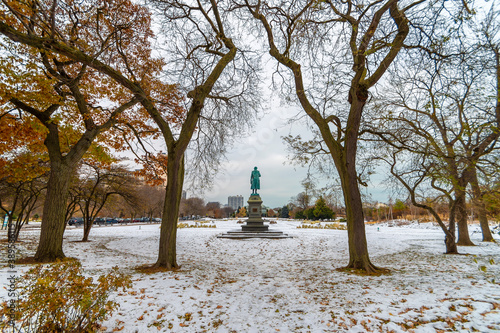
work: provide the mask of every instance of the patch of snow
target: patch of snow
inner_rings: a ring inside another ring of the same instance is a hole
[[[88,243],[74,242],[81,239],[83,231],[81,227],[66,229],[64,248],[65,255],[78,258],[89,275],[101,275],[115,265],[132,275],[133,287],[126,293],[112,295],[121,306],[104,324],[104,331],[139,332],[405,332],[434,332],[438,330],[458,332],[500,332],[500,246],[496,243],[482,243],[480,233],[473,233],[471,237],[478,247],[459,247],[459,251],[467,255],[444,255],[444,235],[440,228],[427,223],[392,226],[385,224],[366,225],[366,231],[370,257],[374,264],[391,270],[391,274],[379,276],[359,276],[335,270],[348,263],[347,231],[324,229],[298,229],[299,221],[279,219],[269,228],[285,232],[294,237],[287,239],[218,239],[216,235],[242,227],[235,220],[211,220],[218,228],[178,228],[177,261],[182,266],[179,271],[150,274],[137,273],[133,268],[145,264],[153,264],[156,260],[159,243],[159,224],[93,227]],[[39,229],[31,228],[22,231],[18,250],[27,256],[34,255]],[[6,260],[6,244],[2,242],[1,259]],[[6,286],[7,270],[2,269],[2,285]],[[0,293],[2,300],[8,296],[4,288]],[[26,270],[25,266],[18,265],[19,273]]]

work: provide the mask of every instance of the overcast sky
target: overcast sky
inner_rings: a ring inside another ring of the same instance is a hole
[[[257,122],[253,130],[248,137],[242,139],[227,153],[227,161],[215,179],[213,188],[205,193],[204,197],[207,202],[216,201],[227,205],[229,195],[243,195],[245,204],[251,194],[250,183],[250,174],[254,167],[258,167],[261,174],[261,188],[259,192],[265,206],[274,208],[282,206],[290,202],[291,198],[303,191],[301,183],[307,176],[307,168],[289,164],[287,157],[288,153],[281,137],[290,134],[308,137],[305,126],[301,126],[300,122],[292,125],[286,124],[289,117],[297,114],[300,110],[296,108],[286,108],[274,105],[261,120]],[[382,185],[375,183],[386,176],[382,174],[374,176],[371,186],[363,191],[371,194],[373,201],[388,202],[388,193]],[[320,188],[327,185],[326,179],[318,178],[316,186]],[[196,195],[195,190],[184,187],[188,197]]]

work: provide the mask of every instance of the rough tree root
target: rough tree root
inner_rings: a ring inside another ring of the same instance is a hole
[[[349,263],[349,265],[345,267],[339,268],[338,271],[351,273],[364,276],[366,275],[375,276],[379,276],[385,274],[390,274],[390,270],[385,268],[378,267],[369,262],[361,264],[362,263]]]
[[[180,266],[173,267],[169,265],[171,267],[164,266],[157,263],[153,264],[154,265],[147,264],[135,267],[135,270],[141,273],[148,274],[153,274],[158,272],[162,272],[177,271],[180,269]]]

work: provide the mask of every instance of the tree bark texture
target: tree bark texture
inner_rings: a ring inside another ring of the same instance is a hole
[[[87,242],[91,229],[93,225],[93,221],[89,221],[88,218],[89,217],[84,217],[83,229],[84,233],[83,232],[82,242]]]
[[[337,167],[341,180],[346,210],[348,234],[349,258],[349,262],[346,268],[363,270],[369,273],[374,273],[381,270],[372,264],[369,258],[365,229],[364,219],[361,195],[359,189],[358,179],[356,167],[356,160],[358,137],[361,116],[366,99],[364,98],[367,93],[366,89],[360,92],[351,87],[350,97],[351,101],[351,106],[346,130],[345,143],[340,161],[343,165]],[[332,156],[335,161],[338,157]]]
[[[456,197],[455,198],[457,207],[456,208],[456,214],[458,229],[458,236],[457,245],[462,246],[473,246],[475,245],[471,240],[469,236],[468,225],[467,220],[466,199],[466,195],[465,190],[461,187],[460,189],[456,189],[455,193]]]
[[[349,255],[349,261],[346,268],[351,269],[357,269],[364,270],[369,273],[375,272],[379,269],[371,263],[369,257],[365,231],[364,218],[361,197],[358,185],[358,181],[356,175],[356,170],[354,165],[346,164],[346,173],[341,179],[347,218],[348,241]]]
[[[179,267],[176,261],[176,242],[178,215],[184,178],[184,153],[177,157],[173,152],[169,153],[169,158],[167,166],[167,182],[162,220],[161,226],[159,246],[159,252],[157,261],[155,265],[157,267],[163,267],[167,269],[175,269]]]
[[[35,260],[39,262],[52,262],[65,257],[62,247],[66,221],[66,214],[68,206],[69,190],[71,177],[76,168],[78,163],[89,148],[93,140],[98,133],[98,130],[87,131],[82,137],[77,144],[74,145],[67,154],[63,156],[61,152],[59,140],[59,133],[57,125],[48,121],[45,125],[49,130],[44,143],[49,153],[50,161],[50,174],[47,186],[47,195],[44,203],[40,237],[38,248],[35,255]]]
[[[458,254],[458,250],[456,242],[456,235],[455,237],[456,231],[455,215],[456,207],[456,202],[452,201],[449,205],[450,208],[449,217],[448,232],[445,231],[445,235],[446,254]]]
[[[477,174],[477,170],[474,168],[472,168],[470,183],[472,188],[473,200],[474,207],[478,215],[480,226],[482,231],[483,241],[486,242],[495,242],[488,223],[486,208],[484,202],[482,198],[481,190],[478,183]]]
[[[60,162],[51,162],[50,174],[47,189],[47,193],[43,209],[43,218],[41,228],[39,244],[35,256],[35,260],[39,262],[52,262],[65,257],[62,247],[64,230],[66,221],[65,220],[71,173],[73,172],[73,167]]]

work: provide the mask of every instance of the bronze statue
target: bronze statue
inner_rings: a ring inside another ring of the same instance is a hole
[[[251,173],[251,175],[250,182],[252,191],[252,195],[258,195],[257,190],[260,189],[260,179],[261,175],[259,171],[258,172],[257,167],[254,167],[254,169]]]

